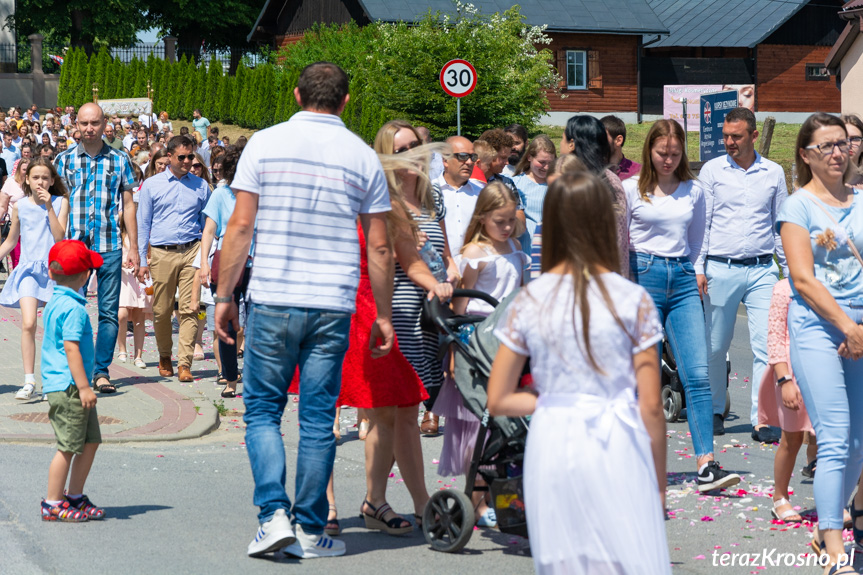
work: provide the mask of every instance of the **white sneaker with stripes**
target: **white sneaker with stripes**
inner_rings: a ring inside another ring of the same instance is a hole
[[[344,542],[333,538],[324,533],[318,535],[310,534],[306,534],[303,530],[301,525],[298,524],[294,526],[296,533],[296,541],[282,550],[282,553],[303,559],[340,556],[345,554],[346,547]]]
[[[282,548],[295,542],[296,538],[286,513],[284,509],[278,509],[271,518],[271,520],[260,525],[259,529],[254,539],[248,546],[248,555],[252,557],[258,557],[271,552],[277,551]]]

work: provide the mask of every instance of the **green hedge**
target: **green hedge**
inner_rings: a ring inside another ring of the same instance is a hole
[[[154,92],[153,111],[167,111],[171,118],[190,120],[196,107],[212,122],[218,121],[253,129],[262,129],[286,120],[299,109],[293,94],[301,69],[316,61],[331,61],[345,69],[350,78],[350,100],[342,115],[345,125],[370,143],[381,125],[393,117],[427,125],[436,140],[455,133],[455,99],[445,95],[438,84],[438,73],[442,65],[453,58],[464,58],[474,63],[479,80],[476,91],[462,99],[463,134],[475,137],[488,128],[518,122],[531,129],[548,107],[548,93],[553,93],[560,79],[551,61],[551,53],[542,46],[551,42],[541,28],[527,26],[518,6],[490,16],[481,15],[473,5],[456,3],[456,17],[432,13],[413,25],[375,23],[361,28],[353,23],[342,26],[317,26],[296,43],[272,55],[271,62],[250,67],[241,62],[234,77],[223,73],[223,64],[214,58],[209,63],[190,60],[184,55],[174,64],[150,55],[145,61],[135,58],[127,63],[111,58],[105,47],[89,57],[82,49],[70,49],[60,72],[58,106],[79,106],[92,100],[92,85],[97,83],[101,99],[146,97],[148,80]]]

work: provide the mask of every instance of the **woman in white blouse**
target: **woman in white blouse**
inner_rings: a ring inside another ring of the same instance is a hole
[[[623,181],[627,199],[630,242],[630,278],[648,291],[653,299],[664,327],[667,344],[671,347],[685,391],[689,426],[697,459],[699,490],[703,492],[728,487],[741,481],[739,475],[723,471],[714,460],[713,448],[712,403],[708,374],[705,320],[693,265],[701,250],[705,231],[705,202],[702,188],[690,171],[685,151],[685,134],[677,121],[659,120],[650,128],[643,150],[643,167],[640,176]]]

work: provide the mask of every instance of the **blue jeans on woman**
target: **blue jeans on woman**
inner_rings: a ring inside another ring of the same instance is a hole
[[[340,390],[343,358],[348,347],[351,313],[326,310],[263,305],[251,302],[247,319],[243,377],[247,450],[255,483],[253,503],[260,508],[259,523],[268,522],[277,509],[291,510],[296,520],[307,534],[322,534],[328,513],[326,489],[333,467],[336,445],[333,429],[336,404]],[[280,429],[287,398],[287,391],[297,366],[300,372],[299,444],[296,469],[295,500],[293,508],[285,490],[286,468],[284,444]]]
[[[688,257],[666,258],[638,252],[630,252],[630,278],[646,289],[653,299],[665,331],[666,339],[672,350],[686,395],[687,417],[695,451],[697,457],[713,453],[713,414],[711,392],[708,373],[707,344],[704,314],[698,290],[694,268]]]
[[[818,447],[818,468],[814,483],[815,502],[821,529],[843,529],[843,508],[851,496],[863,468],[863,360],[842,359],[837,350],[846,337],[834,326],[822,318],[799,297],[795,297],[789,306],[788,325],[790,336],[790,355],[793,371],[816,435]],[[863,322],[863,299],[837,301],[844,312],[857,323]]]

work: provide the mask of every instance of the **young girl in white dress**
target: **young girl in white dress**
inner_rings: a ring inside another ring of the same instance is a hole
[[[457,260],[463,288],[476,290],[489,294],[499,301],[521,286],[525,268],[529,266],[530,258],[515,239],[523,232],[523,225],[516,219],[517,203],[510,190],[499,182],[492,182],[481,191],[465,235],[465,244]],[[480,426],[479,420],[465,407],[462,399],[451,378],[447,377],[434,407],[434,413],[446,417],[443,446],[438,469],[439,475],[448,476],[465,474],[468,470],[468,462],[473,452]],[[474,496],[477,525],[481,527],[492,527],[496,525],[496,515],[494,509],[488,506],[484,492],[477,491]],[[489,315],[494,309],[487,303],[478,299],[459,298],[454,301],[454,311],[458,314]],[[478,476],[477,485],[485,485]]]
[[[663,515],[666,480],[665,423],[660,398],[660,372],[656,346],[663,334],[654,302],[645,289],[621,277],[615,232],[616,218],[611,196],[600,179],[589,173],[564,174],[549,187],[543,208],[542,275],[518,293],[494,333],[501,341],[488,384],[488,409],[492,416],[532,416],[524,463],[524,494],[532,554],[538,574],[653,575],[671,572]],[[533,382],[532,389],[518,389],[521,372],[529,357]]]
[[[0,306],[20,308],[22,318],[21,348],[25,374],[24,386],[16,393],[15,399],[29,400],[35,390],[35,339],[38,307],[42,307],[50,299],[54,285],[48,274],[48,253],[55,242],[63,239],[68,218],[69,206],[65,187],[49,160],[37,157],[28,164],[23,187],[25,196],[13,205],[11,215],[11,225],[9,235],[0,247],[0,261],[10,253],[21,238],[21,253],[18,266],[12,271],[0,293]]]

